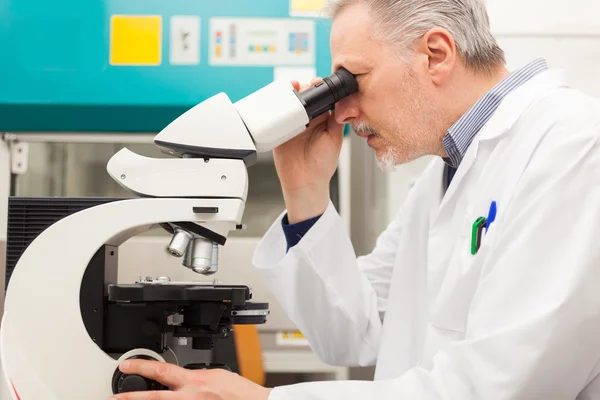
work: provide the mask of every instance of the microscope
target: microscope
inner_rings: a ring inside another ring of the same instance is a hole
[[[219,248],[226,245],[229,232],[240,229],[248,190],[247,168],[257,161],[257,153],[269,151],[304,131],[312,119],[332,109],[337,101],[358,91],[355,77],[345,69],[340,69],[309,89],[298,92],[289,83],[274,82],[234,103],[222,92],[193,107],[172,122],[154,138],[154,142],[168,158],[148,158],[124,148],[115,154],[107,164],[108,175],[136,197],[128,199],[62,199],[13,212],[12,218],[23,218],[24,231],[38,227],[41,231],[23,250],[11,276],[6,293],[4,315],[0,331],[0,384],[11,400],[103,400],[116,393],[170,389],[140,376],[122,374],[117,367],[124,360],[138,357],[167,363],[166,335],[191,343],[194,349],[212,349],[217,342],[230,336],[233,324],[264,324],[269,313],[269,304],[253,302],[250,287],[221,285],[214,282],[173,282],[166,278],[142,278],[131,284],[117,284],[118,249],[126,240],[159,225],[173,236],[165,251],[200,276],[214,276],[218,271]],[[196,363],[183,366],[190,369],[224,367],[210,363]]]

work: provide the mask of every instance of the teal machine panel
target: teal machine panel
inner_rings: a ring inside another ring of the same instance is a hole
[[[331,71],[329,47],[329,20],[312,16],[291,16],[291,0],[286,0],[2,0],[0,7],[0,131],[28,132],[157,132],[186,110],[216,93],[226,92],[234,102],[273,81],[276,73],[299,69],[303,74],[313,68],[317,76],[327,76]]]

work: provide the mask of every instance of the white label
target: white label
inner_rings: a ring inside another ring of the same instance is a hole
[[[269,65],[298,65],[311,66],[315,64],[315,20],[255,18],[212,18],[210,22],[209,36],[210,49],[209,64],[214,65],[258,65],[262,66]]]
[[[274,81],[281,81],[290,82],[294,80],[298,81],[302,85],[304,84],[309,85],[314,78],[316,78],[316,68],[312,67],[274,67]]]
[[[196,16],[171,16],[170,41],[170,63],[173,65],[198,65],[200,61],[200,17]]]

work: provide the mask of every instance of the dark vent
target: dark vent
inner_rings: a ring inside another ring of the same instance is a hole
[[[9,197],[8,214],[7,245],[6,274],[6,285],[8,285],[10,277],[18,261],[25,250],[36,237],[51,225],[63,218],[75,213],[91,207],[123,199],[107,198],[70,198],[48,197],[33,198],[27,197]]]

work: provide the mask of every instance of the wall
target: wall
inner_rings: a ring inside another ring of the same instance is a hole
[[[320,76],[327,76],[331,70],[329,47],[329,26],[326,19],[302,16],[293,17],[290,0],[225,0],[221,1],[153,0],[113,0],[91,1],[65,0],[1,0],[0,5],[0,53],[8,62],[0,63],[0,76],[4,77],[0,96],[0,131],[17,132],[157,132],[186,110],[209,97],[224,91],[232,101],[237,101],[280,77],[282,67],[313,71]],[[189,58],[186,62],[172,55],[182,52],[182,31],[187,31]],[[223,22],[224,17],[231,23],[225,31],[217,30],[217,21]],[[132,16],[151,16],[150,20],[131,20]],[[296,46],[301,37],[307,37],[307,45]],[[295,79],[304,80],[304,72],[293,73]],[[222,59],[218,55],[217,46],[223,45]],[[182,21],[189,21],[195,22],[185,28]],[[137,31],[143,25],[147,31]],[[261,50],[268,46],[269,52]]]
[[[564,69],[571,85],[589,94],[600,97],[600,38],[600,20],[597,16],[600,12],[600,2],[593,0],[574,0],[570,1],[554,0],[547,1],[535,0],[487,0],[492,29],[500,44],[506,50],[509,69],[513,69],[538,56],[546,58],[551,67]]]
[[[10,193],[10,162],[9,149],[6,142],[0,137],[0,294],[0,318],[3,310],[4,300],[5,274],[6,260],[7,223],[8,201],[8,197]]]

